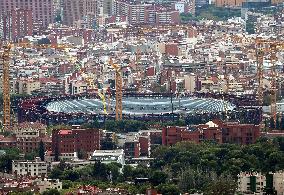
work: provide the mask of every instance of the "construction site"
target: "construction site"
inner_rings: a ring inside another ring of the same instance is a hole
[[[69,116],[80,115],[102,116],[106,118],[114,118],[119,121],[128,116],[143,116],[147,118],[151,116],[178,115],[185,117],[190,114],[219,113],[229,121],[232,113],[236,112],[240,109],[256,113],[252,123],[260,124],[264,115],[267,118],[272,117],[276,124],[276,114],[282,112],[281,104],[277,105],[277,99],[281,98],[282,84],[281,80],[283,67],[281,63],[284,46],[283,42],[275,39],[263,37],[255,37],[239,33],[235,35],[224,35],[214,34],[215,41],[219,40],[219,44],[205,44],[198,41],[201,36],[196,27],[181,25],[174,28],[170,26],[165,25],[155,28],[143,27],[138,30],[136,34],[129,35],[129,29],[121,29],[114,27],[115,31],[108,31],[105,38],[110,37],[117,37],[109,42],[103,43],[78,45],[74,42],[66,41],[59,44],[51,41],[41,44],[46,38],[40,37],[36,40],[24,39],[14,44],[6,43],[2,45],[3,83],[3,128],[7,130],[11,127],[11,115],[19,121],[37,121],[59,116],[66,119],[65,114]],[[10,92],[31,96],[20,100],[18,105],[11,107]],[[156,42],[149,39],[158,34],[167,33]],[[176,36],[179,38],[179,42],[165,40]],[[213,33],[207,29],[207,32],[203,32],[203,38],[208,39],[207,33]],[[206,48],[211,46],[211,53]],[[200,59],[204,54],[207,58]],[[59,123],[65,122],[57,119]],[[265,113],[262,112],[263,105]]]

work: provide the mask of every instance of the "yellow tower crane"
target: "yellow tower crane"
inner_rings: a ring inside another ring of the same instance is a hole
[[[262,48],[262,41],[260,39],[256,39],[256,55],[257,69],[258,87],[257,92],[259,104],[261,107],[263,104],[263,69],[264,51],[260,48]]]
[[[116,98],[116,119],[117,121],[122,120],[122,88],[122,84],[121,67],[118,65],[113,63],[112,59],[110,59],[109,63],[113,68],[115,71],[115,80]]]
[[[43,49],[50,48],[59,49],[63,49],[73,47],[70,45],[59,44],[55,45],[47,44],[37,45],[33,45],[29,43],[23,43],[11,44],[9,43],[5,45],[1,45],[4,50],[2,55],[0,56],[2,60],[3,66],[3,130],[6,131],[10,129],[11,125],[11,111],[10,90],[10,81],[9,77],[10,73],[10,57],[11,49],[18,46],[20,47],[27,48],[32,48]]]

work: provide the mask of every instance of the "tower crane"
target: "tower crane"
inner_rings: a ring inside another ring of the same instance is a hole
[[[112,59],[110,59],[109,63],[115,71],[115,80],[116,98],[116,119],[117,121],[122,120],[122,84],[121,67],[119,65],[115,64],[114,64]]]
[[[8,45],[3,46],[4,51],[1,57],[2,57],[3,63],[3,130],[6,131],[11,127],[11,113],[10,90],[10,82],[9,78],[10,58],[10,52],[12,45],[8,44]]]
[[[11,125],[11,110],[10,89],[10,81],[9,77],[10,73],[10,57],[11,49],[17,47],[42,49],[51,48],[58,49],[62,49],[70,47],[72,47],[71,45],[61,44],[53,45],[49,44],[33,45],[29,43],[21,43],[13,44],[9,43],[7,44],[1,45],[4,50],[2,55],[0,56],[3,64],[3,130],[6,131],[10,129]]]
[[[271,40],[265,40],[258,38],[256,40],[257,61],[257,74],[259,82],[258,91],[258,93],[259,103],[261,107],[263,103],[263,61],[265,52],[270,54],[271,70],[271,77],[272,75],[271,82],[271,87],[270,91],[271,99],[271,115],[274,121],[274,124],[276,124],[276,120],[277,120],[276,116],[277,110],[276,103],[277,97],[276,68],[275,64],[277,60],[277,59],[276,55],[278,51],[283,50],[284,50],[284,42],[275,41]],[[265,46],[270,46],[268,47]]]

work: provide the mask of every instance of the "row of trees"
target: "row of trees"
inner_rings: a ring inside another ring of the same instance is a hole
[[[271,171],[284,170],[284,138],[279,138],[272,140],[262,138],[255,144],[247,146],[243,146],[231,144],[220,144],[208,143],[196,144],[188,142],[181,142],[171,147],[158,147],[152,154],[156,159],[151,163],[149,167],[139,165],[135,168],[128,165],[123,167],[119,164],[115,163],[107,164],[102,164],[98,162],[80,169],[73,169],[62,162],[59,166],[53,169],[50,175],[51,178],[58,178],[64,181],[64,189],[72,188],[77,184],[91,184],[99,186],[100,188],[115,187],[122,187],[127,189],[131,194],[140,193],[145,193],[145,190],[150,187],[155,188],[162,194],[169,194],[173,195],[186,192],[204,192],[204,194],[221,194],[227,195],[234,194],[236,190],[236,183],[237,175],[242,171],[260,171],[264,173]],[[145,181],[138,178],[147,178]]]
[[[282,116],[278,115],[276,116],[276,120],[275,122],[273,117],[272,117],[268,119],[265,119],[264,123],[266,128],[274,129],[279,130],[284,130],[284,115]]]

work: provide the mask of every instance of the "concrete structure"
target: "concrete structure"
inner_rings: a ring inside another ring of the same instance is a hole
[[[39,160],[41,159],[37,157],[35,160],[31,161],[13,161],[12,164],[12,173],[13,173],[20,176],[46,176],[47,174],[48,165],[46,162]]]
[[[16,138],[15,136],[13,137],[5,137],[2,135],[0,135],[0,150],[3,150],[15,147],[17,146]]]
[[[90,161],[99,161],[103,163],[109,163],[114,162],[118,163],[122,165],[126,165],[125,164],[124,150],[122,149],[119,149],[115,150],[95,150],[90,158]]]
[[[175,10],[157,10],[156,17],[156,24],[178,24],[180,21],[179,15],[179,11]]]
[[[40,23],[43,27],[47,27],[49,23],[53,23],[55,10],[54,9],[53,0],[31,0],[27,1],[11,0],[0,0],[0,13],[5,13],[9,12],[13,10],[21,9],[26,10],[32,10],[32,13],[33,21],[36,22]]]

